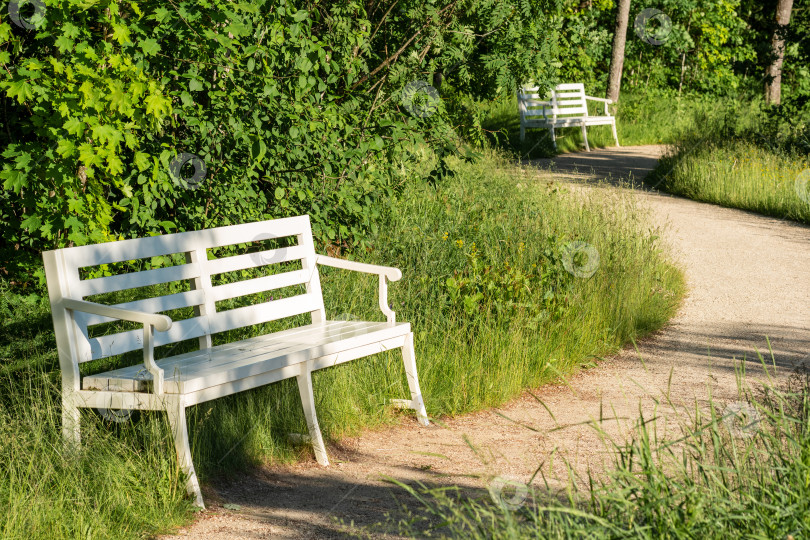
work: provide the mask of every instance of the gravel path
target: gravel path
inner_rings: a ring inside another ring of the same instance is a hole
[[[735,360],[744,359],[750,377],[763,375],[756,351],[769,358],[767,336],[775,358],[774,374],[781,378],[810,351],[810,228],[737,210],[727,209],[639,189],[633,193],[652,211],[653,219],[662,226],[673,257],[686,273],[690,291],[678,315],[666,329],[625,352],[571,378],[565,386],[546,386],[535,392],[549,410],[528,393],[499,409],[455,418],[425,429],[409,419],[402,426],[349,439],[329,448],[334,465],[326,470],[310,462],[288,467],[273,467],[222,483],[206,493],[209,508],[193,526],[178,532],[182,538],[326,538],[382,530],[376,524],[401,516],[400,502],[411,501],[403,491],[380,479],[387,476],[409,483],[417,480],[435,484],[455,484],[480,490],[494,475],[526,481],[542,462],[546,478],[565,472],[560,458],[550,460],[550,455],[565,455],[576,472],[583,473],[590,467],[598,469],[610,459],[594,429],[582,422],[599,421],[609,435],[620,439],[631,433],[640,405],[646,416],[654,412],[672,427],[678,412],[706,401],[710,393],[720,404],[736,400]],[[648,146],[605,149],[537,161],[531,164],[550,171],[537,174],[580,181],[640,179],[654,166],[664,147]]]

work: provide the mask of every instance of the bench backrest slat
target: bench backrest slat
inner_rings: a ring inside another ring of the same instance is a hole
[[[305,270],[296,270],[237,282],[212,287],[211,294],[215,302],[266,291],[272,291],[281,288],[305,284],[311,279],[311,271]]]
[[[286,247],[248,254],[226,257],[207,261],[207,267],[210,275],[214,275],[253,268],[270,264],[283,263],[303,259],[308,255],[307,246],[301,245]]]
[[[73,293],[83,297],[109,292],[113,292],[191,279],[199,276],[199,267],[195,264],[184,264],[181,265],[103,277],[79,281],[73,288]]]
[[[72,316],[58,304],[61,298],[85,299],[90,296],[167,283],[188,282],[192,290],[122,303],[117,306],[153,313],[195,307],[195,316],[184,320],[176,320],[169,332],[155,332],[155,345],[160,346],[194,338],[209,341],[212,334],[301,314],[311,314],[313,321],[323,320],[324,312],[309,215],[281,219],[56,250],[43,253],[55,325],[61,329],[57,336],[63,370],[68,360],[82,362],[116,355],[142,348],[142,333],[140,329],[91,338],[87,327],[110,322],[110,318],[77,312]],[[175,254],[185,255],[185,264],[83,280],[80,273],[82,268]],[[288,298],[227,310],[217,310],[216,302],[293,286],[305,286],[305,292],[291,296],[298,291],[284,291]],[[248,254],[214,258],[209,250],[273,239],[284,239],[292,245]],[[212,286],[229,273],[267,266],[271,275]]]
[[[518,92],[519,110],[522,118],[531,117],[549,117],[589,116],[583,83],[568,83],[558,85],[550,92],[550,96],[544,99],[540,97],[537,87],[524,87]]]
[[[219,311],[210,317],[210,329],[211,333],[223,332],[247,326],[276,320],[320,309],[322,301],[313,295],[308,294],[233,309],[225,311]]]
[[[192,290],[183,292],[117,304],[114,304],[114,307],[152,313],[156,313],[202,305],[206,299],[202,290]],[[90,326],[112,322],[116,319],[108,317],[80,312],[76,312],[74,316],[77,322],[81,326]]]

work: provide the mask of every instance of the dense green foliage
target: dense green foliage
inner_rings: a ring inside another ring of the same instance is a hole
[[[313,217],[315,233],[322,244],[358,244],[378,225],[381,201],[411,179],[411,151],[422,144],[439,149],[443,156],[460,152],[445,105],[409,84],[442,71],[445,92],[464,100],[511,92],[521,80],[549,72],[555,44],[554,21],[542,16],[540,1],[455,0],[445,4],[416,1],[383,3],[333,2],[179,2],[47,2],[42,17],[33,19],[38,30],[23,29],[7,19],[0,21],[0,89],[3,99],[0,223],[3,228],[2,249],[11,274],[28,280],[38,251],[56,247],[307,213]],[[201,162],[183,165],[183,154],[199,156]],[[431,176],[440,178],[447,169],[441,160]]]
[[[615,8],[613,1],[535,0],[450,0],[444,3],[411,1],[240,3],[217,1],[175,3],[47,1],[36,15],[30,3],[21,7],[30,28],[23,28],[9,17],[0,19],[0,119],[0,224],[5,230],[0,247],[5,262],[2,272],[24,282],[36,274],[38,252],[43,249],[304,213],[313,215],[315,232],[322,243],[350,246],[362,243],[381,217],[379,202],[415,178],[409,165],[415,149],[426,144],[441,155],[474,156],[464,143],[481,144],[492,126],[478,102],[509,99],[518,85],[531,79],[542,85],[564,80],[584,81],[592,94],[599,95],[605,83]],[[741,97],[761,93],[776,0],[647,1],[633,2],[633,21],[646,9],[659,9],[672,23],[650,30],[661,43],[642,40],[630,24],[623,86],[629,90],[694,92]],[[809,10],[797,4],[788,33],[784,75],[785,119],[806,125],[805,106],[810,91]],[[438,182],[449,170],[442,159],[427,176]],[[3,3],[0,12],[7,13],[13,3]],[[200,159],[183,165],[192,154]]]
[[[478,164],[449,160],[456,174],[437,189],[423,184],[410,184],[386,212],[362,260],[401,267],[405,279],[391,286],[389,298],[399,319],[413,322],[422,389],[430,416],[456,414],[502,403],[529,387],[551,381],[663,325],[676,310],[683,291],[682,275],[664,259],[657,232],[627,195],[597,191],[587,196],[545,183],[529,184],[520,170],[489,154]],[[47,300],[16,294],[3,285],[0,296],[0,433],[15,433],[0,440],[0,505],[6,518],[0,522],[1,537],[134,537],[174,525],[188,515],[164,413],[142,413],[132,424],[111,425],[89,411],[84,411],[82,452],[77,455],[63,452],[61,444],[57,358]],[[192,453],[203,482],[225,471],[271,460],[278,462],[309,455],[310,447],[292,445],[287,434],[307,431],[294,380],[284,382],[189,408]],[[314,373],[320,423],[326,437],[333,440],[366,427],[396,423],[399,416],[385,403],[408,394],[398,350]],[[376,302],[376,282],[370,277],[327,268],[322,274],[329,318],[383,319]],[[598,250],[598,267],[570,252],[572,242],[585,242]],[[566,265],[590,268],[579,277],[566,270]],[[247,337],[250,328],[227,337]],[[436,164],[427,160],[422,165],[427,171]]]
[[[634,0],[631,4],[630,25],[625,56],[623,88],[632,90],[646,88],[667,88],[723,95],[737,95],[740,91],[761,93],[764,80],[764,68],[770,60],[770,45],[775,23],[776,0],[761,1],[747,0]],[[612,41],[615,2],[602,0],[594,2],[566,2],[567,8],[560,47],[566,54],[562,56],[560,79],[581,81],[599,88],[605,88]],[[810,95],[810,43],[805,39],[810,29],[810,13],[806,7],[796,2],[786,38],[788,42],[784,65],[783,80],[789,98]],[[644,27],[653,40],[641,40],[635,25],[643,21],[638,17],[646,10],[658,10],[663,15],[649,20]]]

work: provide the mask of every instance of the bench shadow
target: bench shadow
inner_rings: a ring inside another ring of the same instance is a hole
[[[213,479],[203,489],[208,507],[218,514],[232,513],[237,520],[241,516],[270,530],[271,535],[287,538],[342,538],[373,537],[396,538],[424,537],[441,524],[441,519],[433,515],[412,495],[402,487],[370,474],[355,483],[341,470],[341,462],[368,463],[369,470],[377,469],[381,463],[372,456],[347,448],[339,443],[332,443],[328,449],[333,464],[328,468],[317,467],[313,459],[291,466],[265,466]],[[420,483],[429,488],[456,486],[460,495],[472,497],[489,497],[487,490],[456,477],[449,482],[447,477],[407,465],[386,467],[398,481],[420,491]],[[216,533],[243,535],[235,523],[231,532],[219,521]]]

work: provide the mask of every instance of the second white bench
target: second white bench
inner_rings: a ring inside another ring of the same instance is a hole
[[[556,151],[556,143],[555,128],[572,127],[581,127],[583,137],[586,150],[590,151],[586,130],[586,126],[611,125],[617,148],[619,144],[616,128],[615,117],[610,114],[608,106],[613,100],[586,96],[583,83],[559,84],[551,91],[548,99],[541,99],[538,87],[522,87],[518,93],[518,103],[520,118],[520,137],[521,143],[525,138],[525,132],[527,128],[548,128]],[[589,116],[587,104],[588,100],[604,103],[604,116]]]

